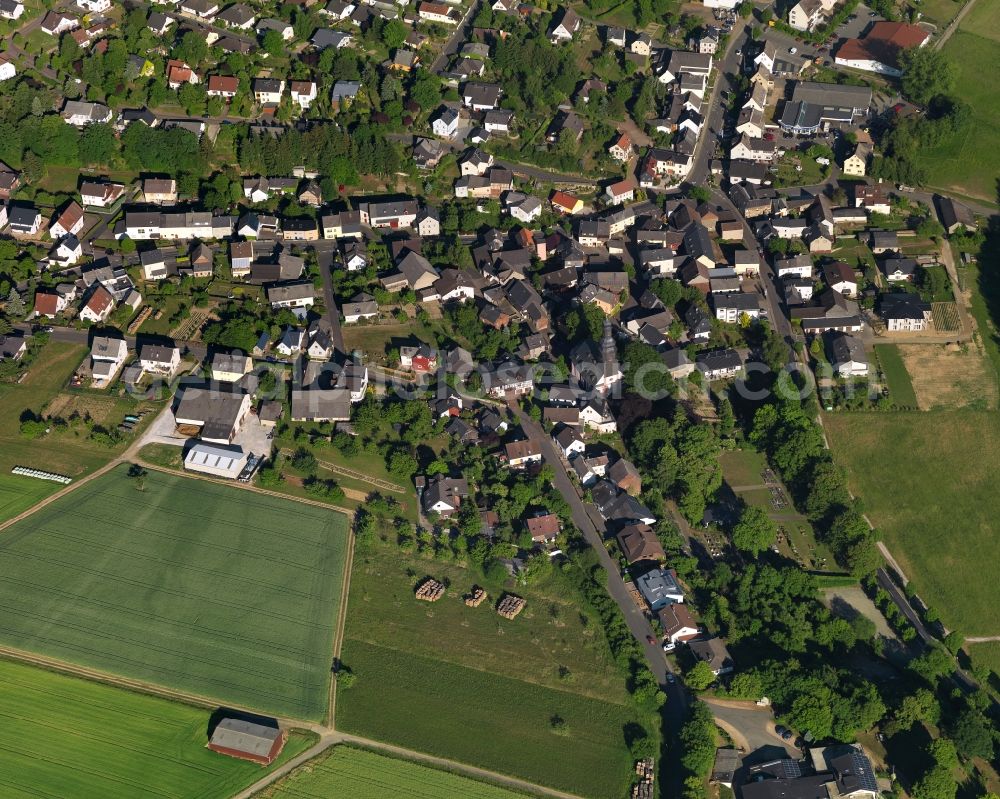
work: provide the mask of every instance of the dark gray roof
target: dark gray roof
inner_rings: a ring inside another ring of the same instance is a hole
[[[267,726],[237,718],[225,718],[218,724],[213,732],[211,740],[212,745],[241,752],[259,757],[267,757],[270,753],[275,741],[281,736],[281,730],[276,726]]]

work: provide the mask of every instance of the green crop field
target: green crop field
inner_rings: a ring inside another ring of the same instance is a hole
[[[355,686],[338,691],[337,726],[344,730],[590,796],[619,796],[631,763],[622,728],[634,720],[655,735],[658,721],[639,718],[612,659],[600,625],[557,572],[541,584],[516,589],[529,603],[514,621],[501,619],[492,608],[502,587],[482,583],[468,568],[400,552],[395,546],[378,543],[355,554],[342,660],[358,676]],[[444,597],[432,604],[414,600],[413,585],[427,574],[451,585]],[[466,607],[461,596],[476,583],[486,586],[491,598],[477,608]],[[552,729],[553,715],[567,720],[567,735]]]
[[[208,711],[7,661],[0,661],[0,794],[7,799],[38,799],[42,797],[100,797],[104,799],[132,799],[141,796],[169,799],[223,799],[250,785],[266,772],[258,765],[207,751]],[[274,768],[308,748],[316,736],[293,732]]]
[[[351,640],[345,641],[343,658],[357,676],[355,685],[338,693],[338,729],[522,778],[589,797],[618,797],[624,794],[631,759],[623,738],[623,728],[635,719],[629,707],[543,687],[497,674],[450,664],[433,658]],[[554,716],[566,720],[566,729],[558,733],[551,728]]]
[[[336,746],[298,769],[262,795],[262,799],[315,799],[319,797],[349,797],[353,799],[382,799],[393,796],[405,797],[409,799],[516,799],[525,795],[413,762],[396,759],[368,751],[344,746]]]
[[[916,408],[918,403],[911,379],[897,346],[889,344],[876,344],[874,348],[883,373],[888,384],[891,399],[897,406],[907,408]]]
[[[18,515],[63,486],[54,482],[10,474],[5,471],[0,473],[0,523]]]
[[[904,412],[877,414],[825,414],[824,421],[835,461],[847,468],[850,490],[865,501],[866,512],[922,598],[938,611],[945,626],[969,636],[1000,635],[1000,622],[997,618],[994,587],[1000,579],[1000,538],[995,533],[1000,501],[996,488],[996,453],[1000,447],[1000,420],[996,413],[964,409],[956,411]]]
[[[140,492],[123,467],[80,488],[8,529],[0,539],[0,605],[6,609],[0,622],[0,643],[186,692],[293,718],[322,719],[327,708],[332,646],[342,586],[347,520],[342,514],[205,481],[151,472]]]
[[[982,75],[991,75],[1000,59],[1000,0],[976,0],[976,4],[942,50],[958,67],[956,95],[970,107],[971,119],[964,133],[935,148],[922,148],[919,152],[920,162],[926,171],[928,185],[992,203],[997,203],[996,177],[1000,172],[1000,84],[994,80],[983,80]]]

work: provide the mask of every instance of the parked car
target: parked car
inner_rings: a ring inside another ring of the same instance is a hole
[[[789,48],[789,53],[794,55],[795,54],[797,53],[797,47],[793,47],[795,46]]]

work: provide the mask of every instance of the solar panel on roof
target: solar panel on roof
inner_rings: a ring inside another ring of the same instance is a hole
[[[852,766],[860,784],[863,789],[878,792],[878,787],[877,782],[869,760],[863,753],[855,751],[851,753],[851,758]]]

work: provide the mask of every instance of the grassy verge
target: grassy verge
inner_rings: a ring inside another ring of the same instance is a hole
[[[890,344],[876,344],[874,348],[883,373],[888,384],[891,399],[896,406],[904,408],[917,408],[917,398],[909,375],[907,371],[898,347]]]

